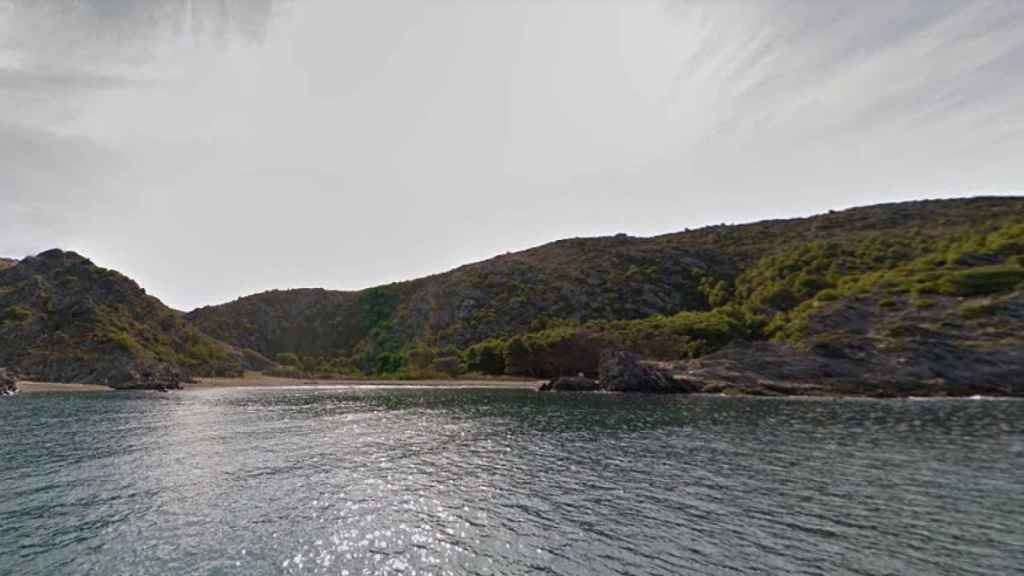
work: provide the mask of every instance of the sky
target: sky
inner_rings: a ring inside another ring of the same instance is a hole
[[[565,237],[626,233],[645,237],[705,225],[804,215],[879,202],[985,194],[1022,194],[1024,180],[1024,2],[919,0],[850,1],[438,0],[0,0],[0,256],[21,257],[55,247],[78,251],[103,266],[124,272],[172,307],[185,310],[269,289],[296,287],[355,289],[421,276]]]

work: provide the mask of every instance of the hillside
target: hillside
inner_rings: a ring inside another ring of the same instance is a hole
[[[201,333],[185,320],[183,315],[168,308],[155,298],[146,294],[136,283],[116,272],[103,269],[76,253],[52,250],[0,270],[0,365],[16,370],[24,378],[44,381],[107,384],[119,387],[145,387],[174,386],[181,380],[194,375],[234,375],[240,373],[244,357],[242,353]]]
[[[592,370],[599,350],[614,347],[630,349],[659,360],[678,361],[710,354],[736,340],[806,341],[800,330],[825,302],[845,302],[859,293],[883,299],[892,289],[879,277],[892,274],[925,278],[920,285],[905,286],[900,298],[918,300],[931,290],[935,298],[987,298],[1013,290],[1020,280],[1019,226],[1024,223],[1024,198],[974,198],[912,202],[865,207],[804,218],[712,227],[649,238],[624,236],[565,240],[462,267],[430,277],[354,292],[319,290],[273,291],[190,312],[187,318],[207,334],[237,346],[250,347],[308,371],[349,372],[406,372],[438,369],[458,371],[455,363],[476,371],[544,376]],[[973,269],[1002,279],[977,293],[960,294],[951,286]],[[1001,248],[993,252],[982,245],[1002,233]]]

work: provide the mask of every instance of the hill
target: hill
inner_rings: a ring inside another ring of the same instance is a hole
[[[236,346],[249,347],[306,371],[401,373],[468,370],[541,376],[593,371],[600,351],[610,348],[630,349],[657,360],[682,361],[709,355],[737,341],[787,342],[805,351],[820,334],[805,330],[824,312],[866,298],[903,304],[933,302],[935,311],[945,310],[963,298],[984,308],[989,299],[1011,294],[1021,281],[1020,236],[1024,219],[1024,198],[974,198],[877,205],[803,218],[704,228],[649,238],[624,236],[570,239],[464,266],[435,276],[353,292],[321,290],[273,291],[190,312],[187,317],[203,332]],[[992,330],[980,324],[965,324],[957,330]],[[991,315],[1003,330],[1007,316],[997,312]],[[885,319],[897,313],[898,305],[879,311]]]
[[[26,378],[44,381],[107,384],[117,387],[174,387],[180,381],[194,375],[239,375],[246,357],[242,352],[202,334],[179,313],[168,308],[128,278],[116,272],[100,268],[74,252],[51,250],[0,269],[0,365],[13,369]]]

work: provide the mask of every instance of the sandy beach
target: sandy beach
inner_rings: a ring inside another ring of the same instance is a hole
[[[84,392],[109,391],[113,389],[104,385],[82,384],[54,383],[24,381],[17,382],[18,393],[68,392]]]
[[[183,389],[235,388],[239,387],[254,388],[305,387],[347,387],[370,386],[458,388],[534,389],[540,385],[543,381],[514,379],[461,379],[439,380],[401,380],[359,379],[298,379],[268,376],[256,372],[241,378],[200,378],[194,383],[183,384]]]
[[[456,388],[534,389],[540,385],[542,381],[513,379],[463,379],[441,380],[397,380],[325,379],[296,379],[267,376],[257,373],[252,373],[240,378],[201,378],[193,383],[182,384],[184,390],[243,388],[331,387],[411,387]],[[114,388],[101,385],[19,381],[18,386],[18,393],[75,392],[87,392],[110,391]]]

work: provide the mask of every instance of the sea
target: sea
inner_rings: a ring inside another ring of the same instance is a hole
[[[401,387],[197,389],[173,393],[139,392],[38,393],[0,399],[0,575],[535,575],[1007,575],[1024,573],[1024,401],[992,399],[928,400],[801,399],[537,393],[530,390]]]

